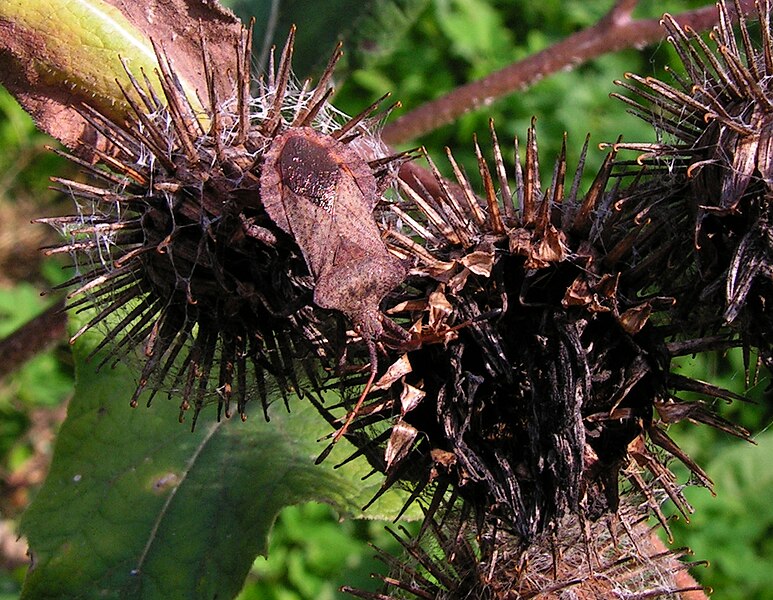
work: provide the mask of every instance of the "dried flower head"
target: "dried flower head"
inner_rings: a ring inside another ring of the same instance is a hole
[[[621,146],[645,152],[638,161],[654,170],[670,170],[667,195],[694,227],[683,240],[699,276],[688,282],[682,277],[668,279],[674,285],[688,288],[682,307],[683,319],[693,321],[708,330],[721,331],[728,326],[740,334],[748,356],[753,347],[768,368],[773,367],[773,325],[770,308],[773,301],[773,175],[771,171],[771,127],[773,123],[773,100],[770,84],[773,73],[773,42],[770,1],[757,2],[758,40],[737,1],[734,8],[739,17],[736,34],[727,1],[718,3],[719,23],[710,36],[713,48],[698,34],[665,14],[663,23],[682,62],[683,73],[673,72],[673,83],[627,74],[628,82],[617,82],[639,98],[619,97],[632,107],[635,114],[652,123],[664,141],[657,144],[626,144]]]
[[[625,599],[661,598],[665,600],[683,598],[682,593],[703,589],[684,572],[697,564],[679,561],[689,552],[685,549],[667,551],[658,541],[652,528],[646,524],[648,512],[646,504],[638,505],[628,500],[620,508],[617,515],[591,522],[581,522],[572,516],[562,519],[555,529],[536,538],[532,544],[525,548],[520,539],[490,526],[482,533],[459,513],[451,513],[441,520],[431,519],[417,536],[410,536],[404,529],[401,536],[392,532],[404,549],[404,556],[399,560],[379,550],[379,557],[390,569],[388,576],[378,576],[384,584],[377,594],[346,587],[342,590],[365,600],[409,599],[475,600],[582,599],[618,598]]]
[[[122,91],[134,114],[127,123],[116,123],[86,107],[82,115],[103,138],[86,150],[97,158],[93,165],[71,155],[96,182],[55,180],[60,188],[73,195],[78,205],[77,215],[44,220],[61,229],[69,241],[48,251],[76,254],[76,274],[65,286],[77,285],[69,306],[96,311],[72,339],[101,323],[107,323],[108,332],[96,352],[109,345],[112,351],[103,362],[119,359],[143,342],[145,358],[132,404],[148,386],[154,394],[162,387],[178,391],[182,398],[180,417],[192,406],[194,424],[202,407],[216,390],[219,413],[230,417],[232,397],[243,419],[251,390],[256,388],[267,411],[266,373],[274,379],[286,401],[286,391],[299,389],[299,364],[315,384],[322,365],[335,372],[353,338],[345,333],[351,324],[370,349],[382,331],[379,301],[403,278],[404,268],[380,240],[373,213],[405,155],[389,156],[372,130],[380,100],[350,119],[329,105],[331,75],[341,52],[337,47],[317,85],[296,83],[292,74],[293,28],[276,67],[272,56],[268,77],[256,81],[257,95],[250,95],[251,32],[243,31],[232,71],[210,64],[206,44],[202,39],[202,57],[207,87],[204,113],[195,111],[163,50],[157,47],[159,91],[144,73],[142,82],[127,68],[132,87]],[[214,79],[222,72],[234,72],[232,97],[219,97]],[[349,362],[358,362],[359,348],[349,350]]]
[[[496,518],[500,526],[527,541],[558,524],[568,514],[592,519],[618,509],[620,476],[645,496],[665,527],[655,490],[662,488],[685,514],[691,510],[667,465],[667,456],[678,457],[692,472],[696,481],[710,488],[711,478],[668,436],[667,425],[684,420],[706,424],[745,439],[749,433],[715,415],[707,402],[681,399],[679,390],[699,392],[708,398],[743,399],[737,394],[669,372],[671,358],[703,350],[724,349],[741,343],[769,354],[768,331],[746,331],[741,342],[718,309],[696,272],[707,273],[705,235],[713,246],[735,240],[738,250],[723,251],[738,271],[753,269],[742,281],[756,281],[755,319],[768,303],[769,282],[758,276],[766,272],[766,229],[770,205],[751,173],[739,183],[737,166],[719,162],[725,143],[701,112],[682,118],[682,136],[695,135],[693,146],[615,144],[585,195],[578,189],[584,158],[569,185],[564,151],[553,166],[549,187],[543,191],[535,128],[529,129],[523,166],[516,155],[516,171],[508,178],[502,150],[492,126],[494,169],[489,167],[476,141],[482,196],[448,153],[456,181],[446,181],[430,161],[431,178],[404,175],[399,183],[405,201],[390,208],[399,224],[386,232],[394,252],[410,257],[415,265],[389,312],[411,322],[411,342],[390,350],[392,362],[354,424],[350,438],[386,477],[383,490],[399,482],[413,481],[411,500],[424,499],[432,516],[449,488],[469,503],[480,519]],[[713,167],[730,179],[713,194],[731,188],[749,202],[748,210],[734,200],[718,209],[703,205],[688,175]],[[670,162],[631,163],[616,156],[619,148],[642,147]],[[730,156],[749,151],[749,141],[737,141],[741,124],[718,129],[732,140]],[[716,241],[705,231],[710,219],[728,219],[726,234]],[[721,6],[723,53],[733,39],[726,8]],[[662,92],[661,112],[684,114],[671,93]],[[716,94],[728,94],[733,82],[728,74],[712,87]],[[697,152],[714,153],[708,164],[686,160]],[[751,95],[741,112],[745,118],[758,111]],[[746,163],[753,172],[762,152],[755,148]],[[764,64],[767,51],[755,53],[745,64]],[[730,69],[725,70],[749,82],[755,72]],[[741,251],[757,259],[742,265],[736,254]],[[743,47],[752,52],[746,27],[742,26]],[[704,65],[701,82],[712,81]],[[648,82],[652,89],[664,90],[662,83]],[[728,263],[714,274],[730,273]],[[682,55],[709,56],[684,50]]]
[[[586,194],[580,192],[581,165],[568,185],[565,151],[555,163],[549,188],[542,190],[535,127],[529,129],[523,166],[517,158],[511,189],[498,140],[492,124],[493,173],[475,142],[484,194],[481,200],[449,151],[456,182],[445,181],[431,161],[432,180],[402,174],[399,183],[405,200],[389,207],[403,228],[392,227],[385,232],[394,253],[403,253],[414,265],[405,284],[395,292],[389,312],[412,324],[410,341],[386,349],[393,363],[374,386],[348,436],[386,477],[382,490],[410,481],[413,499],[426,501],[431,519],[449,489],[469,503],[478,520],[496,519],[499,527],[527,542],[558,524],[568,513],[591,520],[618,509],[621,475],[646,496],[664,523],[654,491],[663,488],[685,513],[691,510],[657,448],[684,461],[703,485],[711,486],[710,478],[668,437],[664,425],[687,418],[709,423],[741,438],[749,434],[716,416],[704,403],[683,401],[672,390],[702,388],[699,383],[669,374],[670,359],[683,348],[670,342],[670,322],[676,299],[654,293],[663,266],[648,257],[669,258],[655,250],[673,240],[671,213],[652,210],[660,198],[654,187],[631,175],[612,150]],[[723,397],[734,397],[730,392],[703,387],[703,391]]]
[[[633,571],[642,587],[631,586],[623,565],[652,565],[631,536],[633,563],[614,555],[594,559],[593,541],[602,541],[604,515],[616,514],[628,535],[641,514],[630,510],[630,496],[637,493],[667,531],[660,501],[664,494],[685,514],[692,511],[667,463],[674,456],[689,468],[696,482],[711,488],[709,476],[667,435],[668,425],[682,421],[705,424],[747,440],[749,432],[717,416],[709,406],[712,399],[743,400],[739,394],[669,372],[672,357],[741,345],[771,366],[771,200],[768,171],[770,103],[768,89],[773,66],[769,3],[759,6],[761,45],[754,45],[746,20],[741,17],[737,42],[725,2],[719,4],[720,26],[714,31],[717,53],[666,15],[664,22],[686,67],[674,86],[629,75],[638,85],[625,85],[653,106],[626,99],[636,112],[676,140],[656,144],[616,143],[585,196],[579,194],[579,172],[569,188],[564,153],[555,162],[549,187],[543,191],[534,128],[529,131],[523,167],[517,157],[513,192],[493,127],[494,175],[476,142],[482,197],[448,153],[457,181],[445,181],[430,162],[435,181],[405,179],[400,183],[407,202],[392,208],[408,231],[389,231],[389,242],[416,262],[408,282],[414,292],[390,311],[411,315],[414,345],[402,347],[349,436],[386,476],[383,490],[405,479],[413,482],[411,500],[422,501],[436,546],[404,540],[410,563],[389,561],[394,570],[381,594],[354,593],[363,598],[418,597],[526,598],[531,597],[669,597],[685,589]],[[449,516],[448,494],[461,501],[460,537],[441,525]],[[546,549],[579,531],[564,553],[555,551],[550,581]],[[637,161],[624,161],[616,153],[623,148],[647,152]],[[700,392],[708,401],[682,399],[680,391]],[[585,547],[587,578],[574,556]],[[620,478],[629,483],[621,499]],[[666,574],[676,566],[664,561]]]

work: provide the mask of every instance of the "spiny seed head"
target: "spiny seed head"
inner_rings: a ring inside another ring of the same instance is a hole
[[[431,519],[418,535],[411,535],[404,529],[399,533],[389,530],[404,549],[404,557],[397,559],[379,550],[378,557],[390,567],[388,576],[378,576],[384,583],[377,593],[346,587],[342,590],[365,600],[420,599],[456,600],[461,599],[494,600],[562,599],[653,598],[676,600],[685,592],[702,589],[684,572],[697,564],[679,561],[689,552],[685,549],[667,551],[658,541],[653,530],[647,523],[647,506],[628,501],[621,506],[617,516],[592,522],[578,520],[573,516],[562,519],[555,530],[540,536],[527,546],[520,539],[489,525],[482,532],[460,512],[447,513],[442,520]]]
[[[669,82],[628,74],[630,82],[617,82],[635,95],[633,99],[618,95],[637,115],[653,124],[663,141],[657,144],[630,143],[619,146],[645,152],[638,160],[652,171],[670,171],[668,183],[659,188],[671,206],[682,208],[675,218],[691,220],[693,231],[682,230],[684,256],[697,255],[699,276],[691,281],[669,275],[663,278],[675,289],[692,287],[692,299],[682,306],[698,314],[707,331],[720,329],[730,324],[740,335],[745,346],[758,348],[760,361],[773,368],[773,338],[770,306],[773,301],[773,169],[771,165],[771,129],[773,125],[773,36],[771,32],[771,4],[768,0],[757,3],[758,31],[755,37],[738,1],[734,3],[738,19],[737,28],[726,1],[718,3],[719,23],[707,42],[689,27],[682,27],[667,14],[662,21],[684,68]],[[725,307],[719,314],[714,307]]]
[[[671,308],[672,302],[637,299],[640,288],[652,279],[623,284],[621,273],[638,267],[630,234],[643,228],[633,218],[653,199],[641,196],[612,217],[604,208],[614,201],[624,201],[614,186],[608,191],[615,155],[611,153],[588,192],[582,197],[576,185],[566,186],[566,154],[560,155],[549,190],[541,191],[535,128],[529,129],[525,166],[514,173],[515,193],[511,193],[498,140],[491,126],[498,190],[480,148],[476,145],[485,198],[478,199],[468,178],[457,168],[455,182],[446,181],[432,165],[434,188],[407,176],[399,182],[405,200],[391,208],[406,224],[405,233],[391,228],[386,233],[395,253],[405,253],[414,265],[404,291],[392,300],[401,302],[388,311],[413,324],[411,341],[386,349],[392,363],[359,413],[349,437],[387,475],[383,490],[400,481],[414,481],[412,500],[425,494],[440,499],[450,486],[474,507],[476,514],[499,517],[503,527],[529,540],[569,512],[596,517],[618,506],[618,475],[630,459],[629,445],[647,436],[653,422],[653,401],[666,396],[668,359],[662,335],[648,322],[652,312]]]
[[[418,499],[432,518],[449,490],[460,497],[481,522],[491,521],[525,544],[559,525],[566,515],[593,520],[619,509],[621,476],[648,499],[653,511],[667,528],[653,490],[663,489],[684,513],[692,511],[664,460],[666,452],[684,462],[702,485],[712,486],[709,476],[668,437],[666,425],[686,419],[704,422],[745,439],[749,433],[713,415],[706,404],[680,399],[677,390],[698,390],[729,399],[737,395],[669,374],[670,359],[689,350],[684,339],[698,345],[727,344],[732,332],[704,342],[700,328],[685,330],[677,342],[672,336],[682,299],[652,293],[692,224],[672,217],[682,209],[660,208],[661,190],[619,162],[613,147],[586,193],[580,192],[580,166],[571,181],[563,150],[553,167],[550,185],[543,190],[535,127],[528,130],[525,163],[521,166],[516,142],[516,170],[508,180],[502,150],[492,124],[493,170],[475,141],[483,190],[480,198],[449,152],[456,181],[445,180],[430,160],[433,181],[401,174],[403,201],[390,207],[405,226],[385,231],[393,252],[410,258],[413,265],[406,283],[389,301],[387,313],[410,324],[411,340],[385,349],[391,363],[361,407],[347,435],[386,477],[381,491],[410,481],[412,494],[405,506]],[[684,271],[693,271],[693,263],[684,260],[676,265]]]
[[[758,347],[765,361],[771,356],[769,328],[753,330],[749,324],[768,322],[760,307],[770,307],[770,203],[760,145],[768,134],[741,121],[768,112],[768,102],[758,93],[770,78],[756,77],[773,64],[769,33],[763,35],[764,50],[754,52],[743,27],[745,63],[739,57],[725,5],[720,5],[723,70],[713,58],[689,71],[696,78],[680,82],[681,91],[651,80],[642,83],[661,94],[661,112],[683,117],[684,127],[672,127],[689,145],[615,144],[585,194],[578,189],[583,162],[569,184],[565,150],[557,158],[548,187],[543,190],[535,127],[528,131],[523,166],[515,144],[516,170],[508,177],[500,145],[492,126],[493,170],[475,141],[482,191],[481,195],[448,152],[456,181],[445,180],[430,160],[431,177],[401,175],[402,202],[390,208],[404,228],[392,227],[385,233],[394,253],[410,257],[414,266],[388,312],[410,323],[411,341],[386,349],[392,363],[359,410],[348,436],[386,477],[381,491],[408,480],[413,484],[409,503],[419,499],[431,520],[450,490],[484,523],[491,521],[526,544],[559,525],[566,514],[592,520],[619,509],[621,478],[644,496],[662,525],[668,528],[655,493],[661,488],[685,515],[692,510],[667,465],[668,454],[682,461],[700,484],[711,487],[710,477],[667,435],[668,425],[682,421],[704,423],[746,440],[749,432],[716,416],[707,402],[679,398],[679,391],[699,392],[709,398],[742,399],[737,394],[669,372],[672,357],[734,346]],[[738,328],[713,295],[722,285],[706,288],[699,274],[706,273],[706,226],[715,217],[725,218],[724,234],[711,243],[725,246],[713,276],[729,274],[736,305],[753,290],[752,317]],[[618,158],[616,151],[635,146],[671,158],[668,164],[644,158],[648,170]],[[745,107],[720,118],[717,109],[734,87],[748,91]],[[712,169],[714,184],[689,178],[698,169]],[[710,54],[681,48],[691,60]],[[765,3],[762,31],[768,31],[770,14]],[[690,161],[708,153],[707,164]],[[709,106],[716,110],[706,126]]]
[[[256,81],[257,95],[250,95],[250,34],[246,32],[237,48],[232,97],[220,98],[215,87],[215,72],[202,39],[206,90],[198,90],[208,103],[203,113],[194,109],[163,50],[158,49],[160,91],[145,78],[141,83],[127,66],[131,87],[122,91],[134,114],[126,123],[116,123],[85,106],[82,115],[104,139],[88,150],[96,159],[95,166],[72,156],[97,182],[56,180],[59,187],[75,197],[78,215],[46,220],[63,231],[69,241],[48,251],[74,253],[77,273],[66,285],[77,285],[70,306],[97,311],[73,338],[105,321],[109,331],[94,353],[109,345],[112,351],[103,362],[121,358],[142,342],[145,358],[132,404],[145,388],[176,390],[182,396],[181,415],[192,405],[195,419],[207,399],[216,390],[220,414],[231,415],[231,399],[236,397],[238,413],[244,418],[250,390],[257,389],[267,410],[266,373],[276,381],[285,400],[287,390],[298,390],[298,364],[315,383],[320,364],[333,371],[345,354],[347,317],[357,326],[359,315],[377,323],[379,301],[402,279],[403,267],[386,249],[377,234],[369,252],[379,255],[383,270],[391,267],[391,278],[370,294],[362,311],[330,295],[320,297],[319,282],[330,284],[333,254],[340,261],[341,207],[335,205],[345,185],[367,184],[367,198],[361,199],[360,228],[376,229],[373,213],[405,155],[389,156],[372,129],[380,100],[350,119],[329,105],[329,82],[341,49],[337,48],[317,86],[295,83],[291,70],[294,28],[274,69],[273,56],[268,76]],[[303,230],[325,249],[316,253],[297,235]],[[331,218],[321,224],[310,211],[315,204]],[[349,250],[359,247],[347,237]]]

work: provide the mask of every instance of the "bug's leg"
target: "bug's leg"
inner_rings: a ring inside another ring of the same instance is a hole
[[[412,336],[408,331],[391,319],[383,315],[380,315],[380,321],[385,333],[389,334],[393,338],[400,343],[404,343],[410,341]]]
[[[344,435],[354,419],[357,415],[366,397],[369,393],[375,380],[378,367],[377,349],[375,341],[371,338],[364,338],[368,347],[370,362],[370,376],[354,408],[349,413],[345,422],[342,427],[338,430],[333,438],[332,443],[334,444]]]

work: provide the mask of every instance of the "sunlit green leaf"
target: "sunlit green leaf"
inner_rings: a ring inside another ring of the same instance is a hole
[[[157,64],[150,41],[134,28],[119,10],[100,0],[25,0],[0,2],[0,19],[13,23],[15,33],[22,39],[36,39],[41,43],[18,47],[19,59],[30,61],[41,77],[50,84],[55,83],[102,100],[101,104],[110,107],[122,96],[116,84],[116,78],[128,85],[125,69],[121,63],[121,57],[133,68],[152,74]]]

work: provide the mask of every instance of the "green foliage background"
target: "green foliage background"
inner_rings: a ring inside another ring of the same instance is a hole
[[[478,0],[328,0],[323,11],[315,0],[281,0],[276,39],[280,45],[291,22],[298,24],[297,76],[318,73],[340,35],[345,38],[346,63],[337,76],[336,105],[351,115],[388,90],[403,103],[402,112],[539,50],[599,20],[613,2]],[[773,474],[767,459],[773,449],[773,436],[766,431],[771,421],[771,401],[764,391],[770,380],[764,378],[752,392],[760,404],[721,406],[721,412],[758,433],[756,447],[723,437],[705,428],[687,426],[674,432],[682,446],[698,459],[716,482],[716,499],[702,489],[688,491],[697,511],[690,526],[679,520],[673,527],[678,544],[693,547],[697,558],[711,560],[712,567],[696,572],[703,582],[718,590],[718,598],[773,598],[773,543],[769,532],[773,531]],[[663,76],[662,65],[676,62],[668,44],[617,53],[542,80],[529,89],[497,101],[405,146],[425,145],[441,167],[444,145],[452,148],[459,159],[473,172],[472,133],[487,139],[488,117],[494,117],[501,141],[524,136],[531,117],[536,114],[542,161],[549,164],[557,154],[564,130],[568,133],[570,164],[575,162],[586,133],[592,134],[587,173],[592,174],[604,156],[594,146],[622,135],[627,140],[653,140],[652,128],[627,114],[623,106],[607,96],[626,71]],[[369,572],[378,568],[367,542],[395,549],[381,522],[348,520],[341,523],[329,506],[312,504],[289,508],[281,514],[271,537],[268,559],[257,559],[239,599],[292,600],[339,598],[339,584],[366,585]],[[47,178],[68,168],[43,149],[45,138],[36,132],[27,117],[3,91],[0,95],[0,193],[3,210],[20,211],[34,207],[34,216],[55,210],[67,211],[47,189]],[[28,435],[35,409],[62,403],[72,388],[72,372],[66,353],[57,349],[39,357],[2,382],[0,389],[0,474],[14,473],[33,453]],[[56,263],[38,262],[26,275],[0,278],[0,335],[5,335],[47,305],[37,293],[63,278]],[[679,367],[731,389],[743,389],[743,366],[737,352],[685,362]],[[642,1],[636,15],[654,17],[665,11],[679,12],[707,2]],[[270,3],[263,0],[232,0],[241,16],[258,15],[256,38],[260,40]],[[0,575],[0,600],[17,597],[23,569]],[[141,409],[134,419],[146,416]]]

